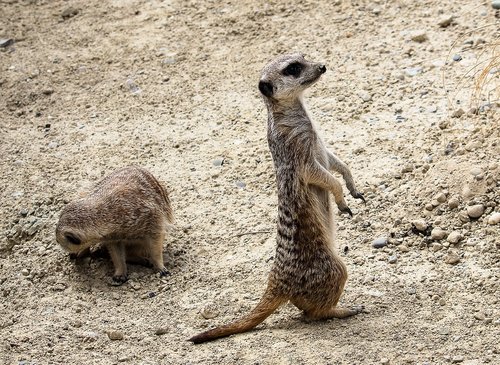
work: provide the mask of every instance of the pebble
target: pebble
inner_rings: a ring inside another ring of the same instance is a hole
[[[412,222],[412,223],[418,231],[422,232],[426,230],[428,228],[428,224],[423,220],[416,220]]]
[[[435,227],[431,232],[431,238],[434,240],[440,240],[444,239],[447,235],[447,232],[441,229],[442,228]]]
[[[423,68],[417,67],[409,67],[411,68],[407,68],[404,70],[406,75],[411,76],[411,77],[415,76],[420,73],[421,73],[422,69]]]
[[[156,335],[160,336],[168,333],[169,332],[169,328],[165,327],[160,327],[155,331],[155,335]]]
[[[428,40],[428,38],[427,34],[423,31],[417,31],[411,36],[411,40],[418,43],[422,43]]]
[[[118,331],[110,330],[112,331],[107,331],[107,334],[110,340],[123,340],[124,336],[122,332]]]
[[[407,165],[406,165],[402,168],[401,172],[404,173],[408,173],[413,171],[414,170],[414,166],[410,164]]]
[[[216,317],[219,315],[219,311],[218,310],[214,304],[209,304],[207,305],[201,309],[200,313],[204,319],[211,319]]]
[[[478,167],[475,167],[471,169],[470,172],[471,175],[476,176],[483,174],[483,173],[482,169]]]
[[[385,247],[387,245],[388,241],[387,237],[383,236],[376,239],[372,242],[372,247],[377,249]]]
[[[0,39],[0,48],[5,48],[14,43],[13,39],[7,38],[9,39]]]
[[[500,8],[500,0],[492,0],[492,5],[493,9],[495,9],[499,10]]]
[[[482,204],[478,204],[474,205],[467,207],[467,213],[470,218],[478,218],[482,216],[484,214],[485,208]]]
[[[460,203],[459,199],[456,197],[452,197],[448,202],[448,206],[450,209],[454,209],[458,208],[458,207]]]
[[[441,192],[442,193],[438,193],[435,197],[435,198],[439,203],[443,203],[446,202],[447,198],[445,194]]]
[[[453,55],[452,59],[457,62],[462,60],[462,56],[458,54],[454,54],[456,55]]]
[[[235,181],[237,182],[235,183],[237,187],[242,189],[246,187],[246,183],[243,182],[238,180],[239,181]]]
[[[66,8],[61,14],[61,17],[66,20],[67,19],[71,18],[75,16],[79,13],[79,10],[75,8],[69,7],[70,8]]]
[[[461,108],[460,108],[456,110],[452,113],[451,117],[454,118],[459,118],[465,114],[465,111]]]
[[[455,253],[451,252],[447,254],[444,260],[446,264],[453,265],[454,265],[460,262],[460,257]]]
[[[448,242],[452,244],[456,244],[461,241],[463,237],[462,236],[459,231],[453,231],[448,235],[447,240]]]
[[[436,252],[442,249],[442,245],[436,242],[434,242],[431,247],[431,250],[434,252]]]
[[[434,205],[430,203],[427,203],[425,206],[425,208],[426,210],[431,211],[434,209]]]
[[[397,262],[397,256],[395,255],[391,255],[390,257],[389,255],[388,262],[388,263],[393,264]]]
[[[368,92],[364,90],[360,90],[357,95],[364,101],[362,102],[368,102],[372,100],[372,97],[369,92]]]
[[[460,363],[464,361],[464,357],[460,355],[459,355],[452,357],[452,363]]]
[[[21,273],[23,276],[28,276],[30,272],[28,269],[23,269],[22,268]]]
[[[138,85],[131,79],[127,79],[125,83],[126,88],[134,95],[140,94],[142,91]]]
[[[389,359],[385,358],[381,358],[380,361],[381,364],[384,365],[388,365],[390,363]]]
[[[398,245],[398,249],[399,251],[404,253],[409,252],[409,247],[403,244],[399,246]]]
[[[474,314],[474,318],[477,320],[484,321],[486,317],[485,316],[483,313],[479,312],[478,312]]]
[[[495,225],[500,223],[500,214],[499,212],[495,212],[489,216],[487,223],[490,225]]]
[[[445,28],[449,26],[452,22],[454,18],[450,15],[444,15],[439,19],[438,24],[441,28]]]
[[[222,166],[224,162],[224,158],[220,157],[221,158],[217,158],[213,161],[213,165],[216,166]]]

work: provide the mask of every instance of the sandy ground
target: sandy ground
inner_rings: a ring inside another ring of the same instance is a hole
[[[484,0],[302,1],[300,5],[282,1],[35,1],[4,1],[0,1],[0,38],[13,38],[15,43],[0,49],[0,364],[14,364],[496,364],[500,363],[500,233],[495,212],[500,212],[500,176],[499,69],[486,74],[488,83],[480,94],[473,94],[474,83],[500,37],[499,14]],[[306,323],[293,305],[284,306],[254,331],[196,347],[185,340],[199,331],[228,322],[248,312],[261,296],[274,255],[276,211],[274,171],[266,139],[266,112],[257,88],[259,72],[269,59],[290,51],[302,51],[312,60],[325,62],[329,70],[306,96],[311,115],[322,131],[326,144],[348,164],[368,204],[347,198],[355,217],[338,216],[337,244],[350,275],[341,303],[346,306],[363,304],[368,312],[346,320]],[[94,258],[75,264],[55,241],[54,231],[61,207],[114,169],[131,164],[142,165],[164,181],[170,192],[177,224],[164,243],[165,262],[172,275],[162,279],[150,269],[130,264],[130,280],[119,288],[111,285],[112,264],[108,259]],[[374,239],[385,247],[373,248]]]

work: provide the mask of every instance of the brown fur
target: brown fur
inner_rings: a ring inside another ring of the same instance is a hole
[[[344,199],[341,184],[328,170],[334,170],[341,173],[352,196],[365,200],[356,189],[350,171],[344,163],[326,149],[303,105],[301,97],[303,91],[317,81],[326,68],[320,64],[306,61],[302,55],[294,54],[280,57],[271,62],[263,69],[259,85],[268,110],[268,141],[275,167],[278,193],[278,218],[276,255],[269,277],[267,288],[263,297],[257,306],[250,314],[230,324],[207,331],[191,338],[195,344],[250,330],[260,323],[284,303],[290,301],[312,319],[345,318],[359,313],[362,308],[348,309],[337,306],[347,278],[346,267],[336,252],[333,240],[334,226],[330,193],[334,195],[337,205],[341,211],[351,213]],[[302,65],[298,76],[289,75],[288,66],[295,63]]]
[[[88,195],[65,206],[60,216],[56,231],[56,239],[61,246],[71,253],[80,255],[88,251],[93,246],[100,243],[107,248],[115,268],[113,280],[119,283],[127,280],[126,260],[145,261],[151,263],[156,270],[163,274],[167,273],[163,261],[163,243],[167,227],[174,221],[169,198],[165,189],[151,173],[144,169],[137,167],[127,167],[114,172],[98,183]]]

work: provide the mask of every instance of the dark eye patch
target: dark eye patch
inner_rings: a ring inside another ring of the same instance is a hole
[[[303,66],[302,64],[298,62],[294,62],[287,66],[282,72],[284,76],[289,76],[298,77],[300,74],[303,68]]]
[[[80,239],[72,234],[68,233],[65,235],[66,240],[72,244],[76,245],[80,245],[81,243]]]

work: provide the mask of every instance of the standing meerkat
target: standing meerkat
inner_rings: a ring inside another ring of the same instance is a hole
[[[363,307],[350,309],[337,306],[347,278],[346,266],[335,251],[333,212],[330,196],[331,192],[339,209],[352,215],[344,199],[341,184],[329,171],[334,170],[342,175],[352,196],[364,200],[362,194],[356,189],[351,173],[345,164],[325,147],[303,105],[302,92],[316,82],[327,69],[323,64],[306,61],[300,53],[278,57],[263,68],[259,84],[268,112],[268,141],[276,172],[278,204],[277,244],[273,267],[269,275],[267,289],[257,306],[246,316],[232,323],[202,333],[189,339],[196,344],[247,331],[255,327],[282,305],[290,301],[310,319],[344,318],[360,313]]]
[[[173,222],[173,215],[167,191],[161,183],[150,173],[144,169],[137,167],[125,167],[114,172],[100,181],[86,197],[72,202],[65,206],[62,211],[56,229],[56,240],[65,249],[71,253],[79,255],[87,251],[93,246],[100,243],[107,248],[115,268],[113,278],[115,283],[124,283],[127,279],[127,271],[126,260],[131,260],[150,263],[158,271],[162,274],[168,274],[163,262],[163,243],[167,227]]]

